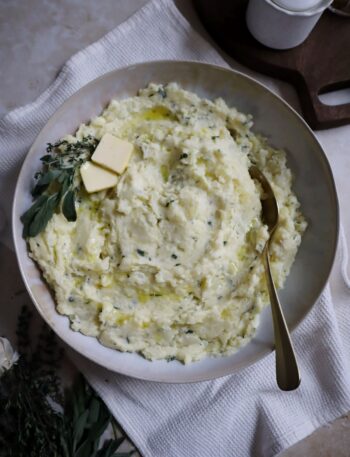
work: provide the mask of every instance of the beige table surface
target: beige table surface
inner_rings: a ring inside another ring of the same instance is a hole
[[[73,54],[101,37],[119,24],[145,4],[148,0],[0,0],[0,118],[12,109],[31,102],[48,87],[65,61]],[[350,414],[316,431],[310,436],[278,456],[281,457],[297,457],[301,456],[314,457],[350,457]],[[12,300],[16,291],[22,288],[14,254],[0,244],[0,272],[1,282],[11,285],[13,291],[0,297],[0,315],[5,304]],[[200,33],[204,33],[189,2],[186,6],[183,1],[180,6],[183,12]],[[0,318],[0,334],[5,332],[5,325],[13,325],[14,317],[9,315],[6,321]],[[294,91],[285,84],[285,95],[287,99],[295,99]]]

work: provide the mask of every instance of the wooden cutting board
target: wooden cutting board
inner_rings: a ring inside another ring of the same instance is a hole
[[[273,50],[262,45],[253,38],[246,27],[245,14],[248,0],[193,0],[201,19],[208,31],[216,42],[230,55],[238,61],[255,70],[287,81],[293,84],[298,92],[304,117],[311,127],[315,129],[323,129],[342,125],[350,123],[350,103],[334,106],[329,106],[322,103],[317,95],[350,86],[350,19],[326,11],[306,41],[297,47],[290,50]]]

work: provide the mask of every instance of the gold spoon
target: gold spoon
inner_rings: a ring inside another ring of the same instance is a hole
[[[269,238],[266,243],[262,253],[264,261],[267,283],[270,298],[275,338],[276,366],[276,377],[278,386],[281,390],[288,391],[296,389],[300,384],[300,377],[295,354],[286,322],[283,313],[274,284],[270,269],[269,248],[270,243],[277,226],[279,216],[277,202],[273,191],[268,181],[262,172],[255,166],[250,166],[249,171],[251,178],[256,180],[260,183],[264,193],[264,197],[261,201],[262,207],[262,217],[263,223],[267,225],[269,233]]]

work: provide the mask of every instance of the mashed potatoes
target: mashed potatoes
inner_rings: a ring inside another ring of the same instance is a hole
[[[55,293],[58,311],[69,317],[73,329],[98,338],[102,344],[124,351],[136,351],[149,359],[174,358],[188,363],[208,355],[229,354],[250,340],[257,327],[261,310],[268,302],[261,252],[268,237],[267,228],[261,222],[260,187],[249,176],[248,169],[251,163],[257,164],[272,184],[280,207],[280,223],[270,250],[274,278],[278,287],[282,287],[294,259],[306,224],[299,210],[299,204],[291,189],[292,177],[283,151],[270,148],[265,139],[252,134],[250,118],[227,106],[222,99],[211,101],[202,99],[173,83],[166,86],[151,84],[134,97],[119,101],[113,100],[105,111],[88,125],[81,125],[75,137],[67,136],[68,141],[73,142],[88,135],[100,139],[104,133],[109,132],[134,144],[134,152],[127,169],[120,177],[115,188],[88,195],[80,185],[77,222],[68,222],[62,214],[55,214],[43,233],[29,240],[31,255],[39,264],[47,281]]]

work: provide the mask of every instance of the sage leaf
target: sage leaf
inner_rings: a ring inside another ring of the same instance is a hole
[[[100,403],[97,398],[93,398],[91,402],[90,409],[90,411],[88,419],[89,424],[95,424],[98,419],[100,411]]]
[[[118,449],[119,447],[125,439],[123,436],[122,437],[111,440],[106,441],[101,449],[96,453],[96,457],[113,457]],[[122,454],[118,453],[117,456],[123,455],[128,456],[132,454],[130,453],[126,453]]]
[[[96,148],[98,140],[90,136],[88,136],[71,143],[66,140],[62,140],[52,144],[48,142],[46,150],[47,154],[41,157],[42,169],[35,174],[37,180],[36,184],[32,190],[32,195],[36,200],[29,209],[22,215],[21,220],[23,224],[23,238],[35,236],[43,230],[44,230],[48,222],[53,215],[56,209],[60,209],[68,221],[75,221],[77,217],[75,205],[75,199],[76,191],[74,179],[78,171],[83,163],[90,159],[92,154]]]
[[[62,183],[70,181],[68,180],[68,176],[69,177],[67,172],[66,171],[62,171],[60,175],[57,180],[58,182],[58,183],[62,184]]]
[[[46,196],[47,198],[43,203],[40,208],[35,214],[28,228],[28,237],[34,237],[46,228],[47,224],[52,217],[56,208],[58,204],[58,194],[56,193],[50,196]]]
[[[70,186],[70,181],[69,176],[66,175],[62,182],[61,181],[60,199],[61,201],[63,198],[66,194]]]
[[[52,156],[49,154],[47,154],[43,156],[39,159],[43,162],[46,163],[48,163],[52,161]]]
[[[23,229],[22,236],[25,238],[29,236],[29,228],[35,216],[40,209],[43,204],[45,203],[49,196],[45,195],[41,195],[31,207],[21,216],[21,220],[23,224]]]
[[[83,436],[84,431],[86,426],[89,413],[89,411],[85,410],[78,419],[74,425],[74,433],[73,448],[76,449],[77,445]]]
[[[57,170],[48,170],[48,171],[41,175],[41,177],[36,184],[31,193],[33,197],[40,195],[43,191],[47,189],[50,184],[61,174],[61,171]]]
[[[40,208],[43,203],[48,197],[47,195],[41,195],[26,212],[20,218],[23,223],[29,222],[33,218],[35,214]]]
[[[63,201],[62,208],[63,215],[65,216],[68,221],[76,221],[77,217],[75,206],[75,194],[74,190],[69,190],[66,194]]]
[[[75,453],[75,457],[86,457],[91,455],[93,450],[97,450],[100,438],[106,429],[110,421],[110,414],[108,416],[99,420],[97,424],[90,428],[89,433],[86,439],[79,447]]]

